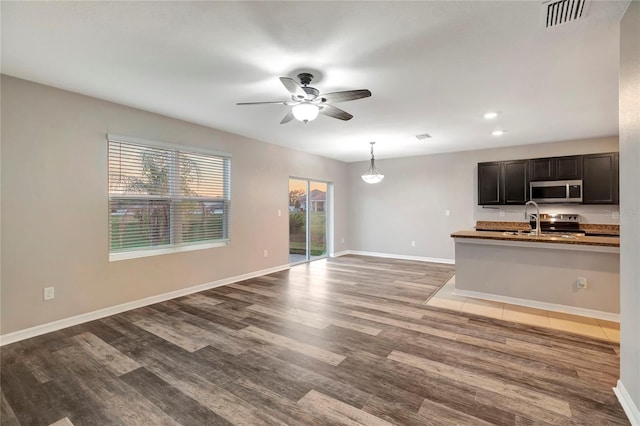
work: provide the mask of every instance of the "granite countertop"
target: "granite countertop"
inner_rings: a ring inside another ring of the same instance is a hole
[[[538,236],[526,234],[512,235],[506,234],[501,231],[485,231],[461,230],[450,235],[454,238],[465,238],[493,240],[516,241],[540,243],[555,243],[562,244],[587,245],[613,247],[619,247],[620,243],[619,237],[615,236],[579,236],[572,238],[568,238],[552,234],[545,234]]]
[[[619,225],[609,224],[598,224],[580,223],[580,229],[588,234],[590,233],[594,234],[607,235],[618,236],[619,238],[620,233],[619,229]]]
[[[531,228],[528,222],[500,221],[477,221],[475,229],[478,230],[489,231],[493,230],[498,231],[516,231],[520,230],[525,231],[530,231]],[[615,224],[602,224],[580,223],[580,230],[588,234],[619,236],[619,225]]]
[[[517,230],[530,231],[531,227],[528,222],[502,221],[476,221],[476,230],[484,230],[488,231],[492,230],[499,231],[519,231]]]

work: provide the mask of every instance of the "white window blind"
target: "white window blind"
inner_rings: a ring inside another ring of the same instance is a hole
[[[146,250],[153,250],[229,241],[230,193],[230,158],[223,155],[192,152],[187,148],[172,148],[117,139],[109,135],[108,146],[109,190],[109,229],[110,253]]]

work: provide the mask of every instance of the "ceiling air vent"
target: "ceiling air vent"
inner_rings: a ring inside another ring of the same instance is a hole
[[[415,135],[418,140],[423,140],[428,139],[432,137],[430,134],[426,133],[422,134]]]
[[[591,0],[552,0],[543,3],[543,14],[544,24],[546,28],[554,27],[566,23],[577,20],[587,15],[588,8]]]

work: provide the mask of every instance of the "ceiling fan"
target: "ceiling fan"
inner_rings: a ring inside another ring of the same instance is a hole
[[[301,83],[297,83],[294,79],[287,77],[280,77],[281,82],[291,95],[291,100],[264,102],[246,102],[236,103],[240,105],[281,104],[293,107],[289,111],[279,124],[289,123],[294,118],[305,123],[314,120],[320,114],[346,121],[354,117],[345,111],[332,105],[333,103],[349,101],[369,97],[371,96],[371,92],[365,89],[361,90],[352,90],[320,94],[319,90],[309,85],[313,79],[313,75],[309,73],[300,73],[297,76]]]

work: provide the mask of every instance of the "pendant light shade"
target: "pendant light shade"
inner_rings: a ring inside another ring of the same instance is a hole
[[[296,105],[292,108],[292,112],[295,118],[300,121],[304,122],[305,124],[309,122],[314,120],[318,116],[319,110],[318,106],[307,102],[303,102],[303,103]]]
[[[376,142],[370,142],[371,146],[371,154],[370,167],[361,177],[363,181],[370,184],[374,184],[379,182],[383,180],[384,175],[379,172],[375,166],[375,161],[373,151],[373,146]]]

